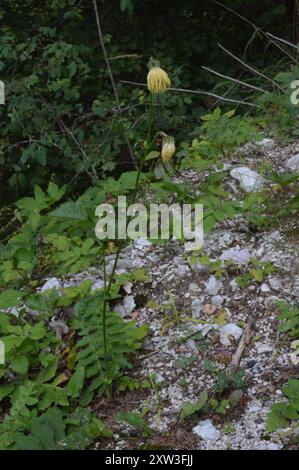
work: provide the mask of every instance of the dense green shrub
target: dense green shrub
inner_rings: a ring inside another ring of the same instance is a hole
[[[0,177],[2,188],[10,189],[13,199],[35,184],[46,185],[51,177],[61,184],[65,182],[84,185],[113,172],[118,172],[133,165],[122,134],[124,125],[136,153],[145,128],[145,91],[139,87],[120,84],[121,79],[144,83],[147,71],[146,65],[151,55],[160,60],[171,76],[173,87],[195,88],[202,87],[210,88],[215,82],[214,77],[201,70],[201,65],[216,65],[219,71],[235,66],[217,47],[217,42],[222,41],[237,54],[242,54],[253,28],[243,22],[241,28],[237,17],[213,2],[189,0],[185,2],[149,0],[138,2],[134,0],[98,1],[103,24],[105,42],[123,110],[123,124],[120,123],[107,71],[99,45],[92,2],[47,0],[47,2],[7,0],[0,10],[2,20],[0,50],[0,75],[6,86],[6,105],[0,107]],[[162,96],[156,105],[156,127],[165,131],[175,130],[177,137],[186,135],[205,108],[214,105],[209,98],[173,93],[166,99]],[[254,20],[258,26],[267,27],[271,22],[271,28],[279,34],[288,11],[283,4],[273,1],[245,3],[240,0],[234,2],[235,11],[246,9],[250,19],[254,11]],[[264,60],[264,43],[258,38],[248,50],[257,65]],[[239,40],[237,45],[234,38],[237,32]]]

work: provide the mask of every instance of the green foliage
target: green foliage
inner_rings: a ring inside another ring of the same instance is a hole
[[[221,183],[224,173],[211,173],[206,182],[200,185],[200,195],[196,195],[194,191],[190,191],[189,185],[186,182],[182,183],[173,183],[166,175],[161,182],[152,183],[151,186],[156,192],[157,201],[162,202],[169,200],[169,195],[175,195],[176,200],[179,204],[188,203],[192,205],[197,204],[204,204],[204,232],[206,233],[211,231],[219,221],[220,223],[235,216],[240,210],[240,203],[237,201],[228,199],[228,193],[222,189]],[[170,237],[172,234],[171,229],[170,231]],[[191,166],[193,166],[193,160]]]
[[[251,124],[249,119],[245,119],[240,116],[235,116],[235,109],[222,114],[220,109],[218,106],[212,113],[202,116],[201,118],[204,122],[200,129],[200,136],[201,142],[210,147],[212,153],[220,153],[226,157],[230,156],[235,147],[241,146],[247,142],[252,141],[260,140],[261,138],[256,127],[252,124]]]
[[[285,172],[281,173],[273,172],[272,169],[267,169],[267,177],[272,184],[270,189],[262,192],[250,194],[245,198],[244,205],[244,214],[249,222],[254,225],[264,227],[271,227],[275,228],[284,225],[289,232],[295,231],[297,226],[299,203],[298,205],[299,198],[298,181],[299,175],[295,173],[291,173]]]
[[[120,422],[124,422],[134,427],[139,428],[144,428],[148,427],[148,426],[146,422],[140,413],[134,412],[121,412],[116,415],[116,420]]]
[[[146,380],[141,381],[135,378],[127,376],[121,376],[118,381],[118,387],[119,391],[131,391],[148,388],[152,386],[151,385],[150,381]]]
[[[255,282],[261,283],[271,274],[277,271],[277,269],[271,262],[267,261],[261,263],[260,261],[252,258],[249,265],[249,270],[236,278],[236,281],[240,287],[247,287],[253,281],[257,281]]]
[[[147,422],[144,418],[142,413],[136,412],[132,412],[128,411],[130,412],[118,412],[115,418],[117,422],[122,422],[127,424],[135,428],[140,432],[142,432],[142,436],[144,437],[148,437],[152,435],[153,433]]]
[[[117,181],[111,178],[94,187],[90,188],[75,201],[69,201],[58,205],[65,193],[65,187],[60,188],[50,181],[46,192],[36,185],[34,189],[34,197],[25,197],[17,202],[16,216],[22,227],[9,238],[7,243],[0,245],[0,282],[10,287],[18,287],[26,281],[34,283],[35,276],[39,277],[39,272],[55,274],[59,276],[69,273],[76,273],[98,263],[101,248],[95,238],[94,232],[97,221],[95,214],[95,208],[105,201],[105,194],[110,193],[123,195],[129,193],[135,185],[137,176],[135,171],[123,173]],[[146,177],[142,173],[140,182],[144,182]],[[143,275],[141,270],[139,276]],[[5,296],[10,295],[9,291]]]
[[[44,237],[44,241],[45,245],[48,245],[48,254],[50,263],[55,265],[56,269],[55,271],[57,275],[62,275],[67,272],[73,274],[85,270],[96,261],[96,257],[100,254],[100,247],[94,239],[90,238],[83,240],[81,238],[77,237],[68,238],[63,235],[52,234]]]
[[[211,231],[216,225],[218,223],[224,222],[226,220],[234,217],[238,212],[239,204],[237,201],[227,201],[223,198],[227,195],[221,191],[216,195],[212,193],[212,189],[210,186],[208,189],[208,195],[202,198],[200,202],[204,203],[206,209],[204,213],[204,231],[207,233]]]
[[[127,10],[130,15],[132,14],[134,7],[132,0],[120,0],[120,7],[121,11],[125,11]]]
[[[195,402],[184,402],[181,408],[180,415],[180,419],[183,420],[192,416],[199,412],[206,412],[214,414],[226,415],[229,409],[235,407],[239,402],[242,396],[242,392],[239,388],[229,395],[228,399],[222,399],[218,400],[214,398],[209,398],[208,393],[206,392],[202,392],[199,399]]]
[[[269,432],[273,432],[279,428],[285,428],[293,422],[297,422],[299,418],[299,380],[294,379],[290,379],[287,385],[282,389],[285,395],[288,400],[284,402],[272,405],[271,410],[268,416],[267,425],[267,429]]]
[[[184,158],[182,163],[183,167],[193,167],[200,171],[211,169],[213,165],[218,164],[221,157],[228,158],[236,148],[250,141],[260,140],[260,134],[249,118],[245,118],[241,116],[235,116],[235,109],[223,114],[218,106],[213,112],[201,117],[203,124],[189,135],[193,138],[191,146],[183,149],[177,153]],[[209,184],[221,181],[223,175],[215,173],[210,175],[207,184]]]
[[[290,141],[291,136],[299,135],[296,123],[297,108],[291,101],[291,95],[293,91],[290,86],[293,81],[298,79],[298,65],[290,65],[287,69],[285,68],[274,76],[273,79],[279,87],[279,89],[275,88],[269,93],[264,94],[258,98],[257,102],[262,108],[264,114],[263,121],[263,125],[276,137],[284,142]]]
[[[220,401],[214,400],[216,399],[211,399],[209,402],[209,404],[211,408],[215,413],[223,415],[226,415],[227,411],[229,407],[229,400],[225,399],[223,399]]]
[[[221,395],[225,392],[232,389],[240,389],[244,387],[245,383],[244,378],[245,372],[241,370],[236,372],[231,373],[227,373],[218,369],[211,361],[205,360],[204,363],[206,370],[214,376],[215,376],[216,380],[214,387],[215,392]]]
[[[79,429],[58,439],[55,435],[55,429],[51,430],[52,413],[60,414],[59,425],[62,424],[62,410],[50,407],[68,408],[71,404],[71,400],[76,400],[81,397],[84,402],[90,401],[95,390],[105,391],[118,376],[121,370],[131,366],[127,356],[132,354],[139,347],[146,332],[146,327],[135,328],[133,322],[125,322],[116,314],[110,311],[107,326],[109,353],[109,384],[106,383],[105,364],[101,339],[103,334],[101,320],[103,293],[94,293],[92,297],[87,295],[91,283],[87,280],[83,286],[66,288],[60,298],[54,290],[41,294],[30,295],[26,300],[27,304],[40,311],[33,324],[27,322],[20,312],[19,317],[3,313],[0,317],[0,338],[5,343],[6,364],[0,366],[0,380],[10,374],[10,384],[0,382],[0,401],[11,402],[10,414],[2,424],[4,434],[1,444],[4,448],[16,442],[17,448],[54,449],[64,446],[68,448],[86,448],[99,434],[108,435],[104,424],[93,419],[86,423],[86,429],[80,425],[80,437]],[[75,347],[69,353],[74,355],[75,369],[69,380],[65,372],[59,373],[59,358],[56,353],[58,347],[61,347],[61,342],[50,328],[44,318],[48,317],[60,306],[68,306],[77,301],[73,323],[73,327],[78,333],[78,340]],[[36,416],[26,428],[26,435],[14,435],[14,423],[28,421],[32,416]],[[122,380],[124,391],[126,387],[132,390],[132,382]],[[72,421],[65,421],[64,427],[67,423],[76,424],[76,418]],[[149,383],[144,382],[138,386],[147,387]],[[50,409],[49,414],[38,414]],[[8,423],[13,423],[11,430]],[[80,301],[80,295],[85,298]],[[85,412],[81,408],[78,412]],[[10,373],[14,374],[13,380]]]
[[[4,165],[8,175],[5,185],[12,192],[32,188],[34,184],[44,185],[51,175],[59,183],[72,181],[86,188],[86,182],[96,183],[99,177],[106,176],[119,167],[132,167],[132,160],[128,155],[125,133],[140,154],[147,119],[140,118],[140,109],[146,109],[146,92],[135,86],[128,94],[127,87],[117,85],[123,112],[122,118],[115,111],[115,99],[105,67],[101,67],[101,56],[98,49],[96,23],[90,12],[90,5],[83,5],[72,0],[65,2],[50,1],[45,5],[35,6],[29,1],[20,6],[9,0],[2,12],[6,26],[1,28],[0,71],[6,85],[7,107],[0,107],[0,141],[4,143],[1,150],[0,167]],[[152,51],[151,46],[142,57],[136,44],[136,36],[128,34],[134,20],[132,0],[120,0],[120,10],[114,8],[111,18],[115,18],[111,25],[111,34],[104,35],[104,42],[107,49],[115,79],[133,74],[144,81],[147,73],[146,64]],[[168,100],[161,96],[162,106],[159,113],[158,130],[162,122],[164,130],[172,129],[187,121],[186,111],[192,102],[191,96],[174,95]],[[175,85],[180,87],[182,71],[174,65],[174,61],[164,52],[164,61]],[[119,30],[116,26],[120,16],[126,25],[119,43],[117,38]],[[5,139],[8,132],[11,136],[9,142]],[[109,5],[105,5],[106,13],[110,10]]]
[[[208,393],[203,391],[200,395],[199,399],[195,402],[184,402],[181,408],[180,415],[181,419],[185,419],[189,417],[202,410],[202,409],[207,402],[208,400]]]
[[[24,377],[30,376],[35,377],[34,370],[42,364],[47,367],[51,364],[58,364],[54,354],[55,349],[59,343],[53,331],[51,331],[44,320],[37,320],[32,324],[24,320],[21,315],[17,318],[13,315],[6,314],[2,313],[0,323],[0,336],[5,346],[6,360],[6,365],[0,365],[0,376],[4,376],[9,367],[15,372],[16,376],[15,381],[17,388]]]
[[[91,382],[80,401],[88,405],[91,400],[95,391],[103,393],[110,387],[112,383],[119,375],[121,369],[131,367],[128,356],[140,347],[143,339],[147,332],[146,325],[138,328],[134,327],[135,322],[126,322],[116,313],[112,311],[108,311],[106,326],[107,331],[108,355],[108,365],[105,356],[103,340],[103,291],[83,299],[76,304],[74,312],[73,328],[76,330],[79,338],[76,344],[76,368],[85,368],[85,377]],[[109,368],[107,371],[107,364]]]
[[[13,289],[8,289],[0,293],[0,308],[7,308],[15,306],[18,302],[19,300],[20,294],[17,290]]]
[[[198,254],[194,254],[188,258],[188,261],[191,267],[199,263],[206,266],[209,266],[211,273],[214,273],[217,278],[221,278],[230,262],[226,261],[219,260],[213,261],[210,260],[209,256],[205,255],[201,255],[200,253]]]
[[[123,127],[138,153],[146,125],[146,120],[143,115],[146,101],[146,91],[141,87],[119,84],[121,79],[144,83],[150,56],[154,54],[168,72],[175,88],[210,89],[217,83],[213,76],[202,71],[198,73],[201,64],[209,62],[222,68],[229,68],[233,77],[238,70],[234,63],[228,62],[216,45],[224,36],[226,46],[236,53],[248,43],[248,30],[240,26],[234,15],[222,8],[219,24],[219,6],[211,2],[207,4],[188,0],[184,5],[183,18],[178,17],[175,2],[162,10],[151,0],[146,0],[142,6],[132,0],[107,1],[101,10],[104,21],[104,41],[117,87],[123,112],[122,120],[115,112],[115,100],[106,69],[99,53],[95,18],[89,4],[70,0],[61,2],[50,0],[45,4],[30,1],[18,2],[7,0],[1,10],[3,25],[1,29],[0,62],[1,79],[5,82],[7,95],[6,106],[0,108],[0,140],[3,144],[0,155],[0,162],[9,177],[3,179],[6,189],[11,188],[11,195],[35,184],[44,185],[52,175],[57,183],[72,182],[81,186],[97,181],[97,174],[101,177],[133,164],[128,156]],[[216,105],[210,97],[179,93],[173,93],[159,97],[155,128],[186,138],[199,116]],[[235,0],[234,9],[253,20],[259,26],[268,28],[270,18],[272,33],[280,35],[282,24],[290,23],[285,7],[274,9],[272,0],[261,3],[254,1],[254,8],[242,0]],[[220,142],[229,150],[232,142],[241,143],[252,134],[252,128],[225,113],[218,118],[216,110],[213,119],[219,118],[219,126],[226,130],[226,142]],[[257,66],[265,67],[268,56],[264,56],[263,48],[255,48],[253,58]],[[275,118],[274,96],[263,96],[269,117]],[[273,49],[270,60],[275,64],[280,51]],[[291,77],[278,76],[278,80],[290,83]],[[231,92],[239,99],[242,92],[237,88]],[[218,87],[227,93],[225,80]],[[198,21],[204,14],[205,19],[198,29]],[[215,140],[222,134],[216,130]],[[165,25],[174,25],[165,32]],[[209,136],[214,138],[214,128]],[[237,33],[238,44],[234,41]],[[240,130],[235,132],[238,123]]]
[[[189,356],[182,356],[177,359],[175,363],[176,367],[180,369],[186,369],[195,362],[198,358],[196,355],[193,355]]]
[[[260,227],[261,226],[266,225],[267,221],[267,210],[265,207],[266,201],[270,201],[268,200],[266,195],[262,192],[254,192],[247,194],[244,198],[242,208],[242,212],[244,216],[249,223],[254,226]]]
[[[295,339],[299,338],[299,309],[286,303],[287,302],[279,301],[276,304],[280,311],[281,312],[278,318],[281,322],[278,328],[280,332],[287,333],[291,338]]]
[[[119,99],[121,111],[99,48],[95,19],[90,4],[73,0],[40,2],[7,0],[1,8],[0,74],[5,83],[6,105],[0,107],[0,186],[2,205],[11,200],[16,204],[0,210],[0,336],[5,346],[5,365],[0,365],[0,403],[5,414],[0,425],[0,449],[30,450],[86,449],[99,437],[111,437],[111,431],[86,408],[96,394],[105,393],[111,398],[114,383],[122,393],[152,387],[156,401],[159,402],[159,390],[153,376],[143,382],[124,374],[132,365],[132,359],[147,333],[147,327],[124,321],[113,309],[114,302],[120,297],[121,287],[125,282],[148,282],[149,276],[144,268],[106,279],[105,288],[91,292],[91,281],[84,281],[81,285],[42,293],[37,290],[43,279],[56,275],[60,277],[99,267],[104,253],[116,253],[123,245],[98,243],[94,234],[96,222],[95,208],[104,201],[115,205],[118,195],[127,195],[134,200],[138,191],[145,193],[148,183],[157,202],[176,199],[180,205],[203,203],[205,233],[241,212],[253,225],[264,223],[268,200],[267,193],[247,194],[243,204],[231,198],[224,185],[226,174],[222,160],[231,156],[236,147],[260,138],[256,125],[269,128],[273,134],[290,137],[298,133],[294,125],[296,109],[290,105],[289,84],[298,74],[297,66],[275,76],[273,89],[256,100],[263,113],[253,119],[226,109],[222,111],[209,99],[185,93],[170,92],[154,97],[148,109],[148,91],[138,86],[127,87],[122,80],[145,82],[149,57],[154,54],[169,74],[173,87],[200,89],[213,86],[212,79],[194,71],[207,58],[223,67],[222,56],[209,47],[226,36],[228,47],[235,47],[234,32],[238,31],[240,45],[247,43],[247,32],[238,30],[225,8],[219,24],[219,8],[213,3],[188,1],[184,3],[183,22],[178,17],[175,2],[163,10],[152,1],[119,0],[103,3],[101,11],[105,33],[103,38]],[[185,418],[206,408],[222,415],[239,400],[243,379],[243,371],[229,375],[210,365],[210,371],[216,378],[215,397],[203,392],[196,403],[184,403],[180,417]],[[277,215],[297,214],[299,194],[294,175],[271,175],[272,179],[288,196],[286,208],[277,211]],[[286,9],[267,0],[264,6],[255,1],[257,23],[275,25]],[[175,167],[211,171],[198,188],[190,189],[189,182],[174,182]],[[297,419],[296,387],[293,383],[284,391],[291,402],[287,409],[276,407],[272,420],[285,423],[290,419]],[[170,166],[160,161],[160,139],[165,133],[176,136],[178,151]],[[170,292],[169,303],[163,307],[167,316],[163,331],[182,323],[194,321],[179,311]],[[142,413],[126,412],[117,414],[116,420],[134,426],[146,437],[152,433]],[[261,282],[273,270],[270,265],[253,262],[240,281],[244,285],[251,279]],[[281,316],[281,329],[298,338],[297,311],[285,307]],[[201,261],[219,278],[229,266],[201,257]],[[196,360],[196,356],[181,356],[176,365],[184,370]],[[201,351],[207,346],[200,333],[192,336]],[[128,140],[139,163],[137,172],[128,148]],[[248,8],[242,0],[236,0],[236,9]],[[236,388],[226,399],[220,395]],[[198,19],[204,15],[205,20],[198,29]],[[151,109],[155,110],[155,119],[151,122]],[[142,29],[142,44],[137,41]],[[55,324],[62,324],[62,332]]]
[[[22,419],[16,420],[8,419],[0,425],[2,431],[0,441],[0,449],[37,450],[82,450],[88,448],[94,440],[102,436],[107,438],[111,436],[111,431],[106,427],[102,421],[92,416],[91,410],[87,408],[78,409],[68,415],[62,411],[56,408],[50,408],[38,417],[34,416],[27,419]]]
[[[227,374],[221,371],[217,372],[217,381],[215,385],[215,391],[221,394],[225,391],[231,389],[231,388],[235,389],[239,389],[243,387],[245,385],[244,378],[245,372],[243,371],[239,371],[231,374]]]

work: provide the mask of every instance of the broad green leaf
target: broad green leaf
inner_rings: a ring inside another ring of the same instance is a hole
[[[15,387],[15,385],[13,384],[5,384],[0,386],[0,403],[3,399],[4,398],[12,393]]]
[[[20,292],[14,289],[8,289],[0,293],[0,308],[8,308],[16,306],[19,302]]]
[[[204,219],[204,231],[208,233],[209,232],[214,228],[217,222],[217,221],[214,216],[210,215],[205,218]]]
[[[208,393],[206,392],[202,392],[199,399],[195,402],[184,402],[181,408],[181,419],[184,419],[192,415],[201,410],[206,403],[208,399]]]
[[[47,382],[52,379],[55,375],[57,370],[57,359],[55,359],[43,369],[42,370],[36,379],[38,383],[42,383],[40,384]]]
[[[44,324],[44,322],[39,322],[32,327],[30,331],[30,335],[33,340],[39,340],[45,337],[46,335],[46,330]]]
[[[54,183],[53,182],[49,182],[48,188],[47,190],[48,194],[53,202],[57,202],[58,201],[62,198],[66,191],[66,187],[65,185],[60,188]]]
[[[17,355],[12,359],[11,364],[13,371],[21,375],[26,375],[28,371],[29,367],[29,362],[26,356],[22,355]]]
[[[125,422],[133,426],[138,428],[143,427],[147,427],[147,424],[140,413],[134,412],[121,412],[116,414],[116,421]]]
[[[283,387],[283,391],[286,396],[291,399],[299,402],[299,380],[295,379],[290,379],[285,387]]]
[[[72,397],[74,398],[79,396],[79,394],[83,387],[85,378],[85,368],[81,366],[76,371],[71,378],[67,386],[67,394]]]
[[[156,151],[152,151],[148,154],[147,155],[145,160],[147,161],[158,158],[160,156],[160,152]]]
[[[146,268],[138,268],[134,270],[133,275],[134,279],[136,282],[147,281],[149,280],[149,276],[148,272]]]
[[[133,8],[134,8],[132,1],[133,0],[120,0],[120,8],[122,12],[126,11],[127,10],[130,16],[133,12]]]
[[[264,274],[262,269],[256,269],[254,268],[250,270],[250,272],[254,279],[259,282],[262,282],[264,278]]]
[[[74,202],[66,202],[56,209],[55,209],[49,213],[50,218],[51,217],[55,217],[65,219],[84,220],[88,220],[86,213],[82,206],[83,205],[78,204]]]

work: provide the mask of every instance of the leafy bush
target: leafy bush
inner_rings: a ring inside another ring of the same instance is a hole
[[[90,446],[95,439],[101,436],[108,438],[112,434],[102,421],[92,416],[91,410],[87,408],[78,409],[68,415],[57,408],[50,408],[39,417],[33,416],[28,419],[18,419],[20,420],[7,419],[4,423],[0,424],[1,433],[0,442],[0,449],[4,450],[8,448],[11,450],[15,449],[20,450],[83,450]]]
[[[116,313],[109,311],[107,315],[106,325],[103,325],[103,293],[100,292],[88,298],[82,300],[75,306],[75,317],[73,322],[73,326],[78,333],[79,339],[76,344],[76,368],[84,368],[86,378],[91,382],[81,400],[82,403],[88,404],[91,400],[95,391],[104,392],[110,387],[112,383],[119,375],[119,371],[123,368],[129,368],[131,366],[127,356],[140,347],[142,341],[147,332],[146,324],[138,328],[134,327],[135,322],[126,322]],[[108,347],[105,353],[102,330],[107,329],[107,343]]]
[[[298,421],[299,417],[299,380],[294,379],[290,379],[287,385],[282,389],[285,395],[288,400],[284,402],[272,405],[271,410],[268,416],[267,425],[267,429],[270,433],[280,428],[285,428],[293,422]]]

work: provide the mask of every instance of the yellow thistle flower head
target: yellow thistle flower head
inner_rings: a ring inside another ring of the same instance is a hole
[[[175,139],[173,137],[169,136],[165,136],[162,141],[162,150],[161,152],[162,160],[166,162],[170,161],[173,156],[174,156],[176,149],[175,143]]]
[[[171,82],[169,78],[167,73],[160,67],[158,62],[150,59],[149,65],[150,69],[147,76],[147,85],[150,92],[158,94],[164,92],[171,86]]]

